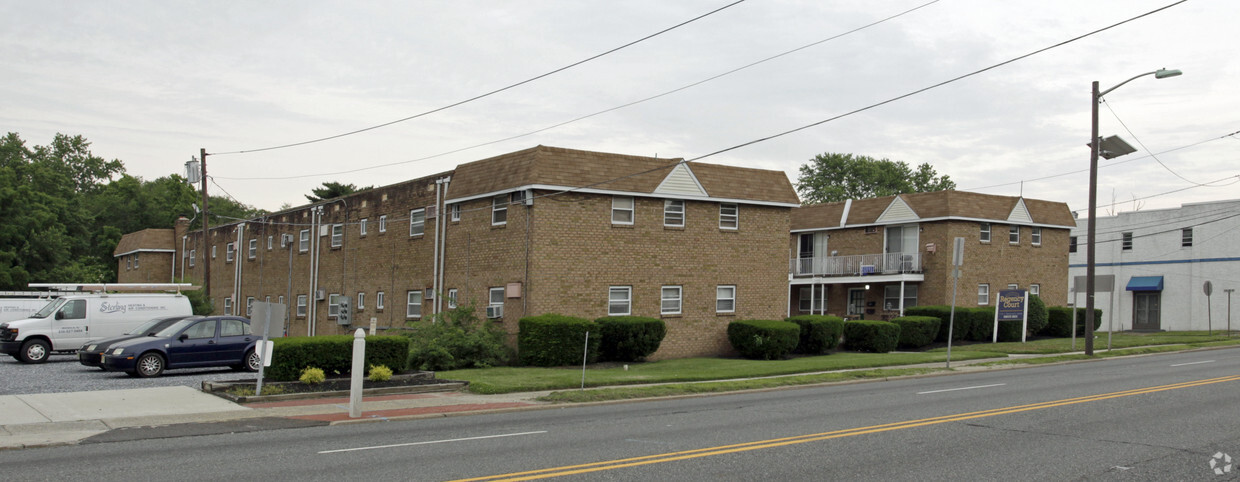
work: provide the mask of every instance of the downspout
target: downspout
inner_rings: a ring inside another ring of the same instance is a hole
[[[238,223],[236,230],[237,236],[236,247],[234,251],[234,281],[233,304],[233,315],[237,315],[240,310],[239,301],[239,296],[241,288],[241,258],[240,251],[242,243],[245,222]]]
[[[308,298],[307,336],[313,336],[313,328],[317,303],[317,298],[315,282],[315,247],[317,239],[317,227],[318,211],[317,206],[310,207],[311,221],[309,233],[310,255],[308,258],[309,263]]]
[[[446,291],[445,285],[446,273],[446,228],[449,223],[447,218],[442,218],[443,230],[441,239],[439,245],[439,286]],[[451,176],[443,178],[443,192],[444,208],[446,209],[446,201],[451,180]],[[442,311],[444,301],[439,296],[438,301],[438,307],[437,312]],[[440,210],[440,216],[443,217],[443,210]]]
[[[186,251],[187,236],[183,234],[182,239],[182,248],[181,252],[183,257],[187,256]],[[181,262],[181,279],[184,280],[184,269],[186,262]]]
[[[436,212],[435,225],[435,231],[433,241],[432,264],[432,294],[434,295],[433,302],[431,306],[431,315],[432,322],[435,320],[434,315],[439,313],[439,299],[441,295],[441,291],[439,283],[439,243],[442,230],[440,226],[444,214],[441,208],[441,197],[442,179],[435,179],[435,208]]]

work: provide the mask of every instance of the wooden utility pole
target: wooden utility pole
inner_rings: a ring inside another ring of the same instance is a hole
[[[203,226],[203,233],[202,237],[204,262],[203,293],[208,301],[210,301],[210,289],[211,261],[206,249],[209,244],[209,209],[207,187],[207,169],[206,165],[207,155],[204,148],[200,148],[201,172],[201,188],[202,204]]]

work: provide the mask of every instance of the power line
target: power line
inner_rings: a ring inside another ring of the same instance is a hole
[[[688,20],[633,41],[587,58],[539,75],[498,89],[441,107],[392,121],[336,135],[288,144],[259,148],[219,153],[210,153],[214,155],[222,155],[252,153],[286,148],[311,144],[352,135],[377,129],[428,115],[458,106],[496,94],[552,75],[599,58],[660,35],[711,15],[741,3],[746,0],[738,0]]]
[[[1150,150],[1132,131],[1111,107],[1107,101],[1103,98],[1102,102],[1130,136],[1162,167],[1173,175],[1191,184],[1202,185],[1202,184],[1190,180],[1171,169],[1155,155]]]

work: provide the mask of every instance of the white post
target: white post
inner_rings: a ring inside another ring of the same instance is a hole
[[[354,334],[352,367],[350,391],[350,418],[357,418],[361,417],[362,409],[361,405],[364,368],[365,348],[365,331],[359,327]]]
[[[588,348],[589,330],[585,334],[585,346],[583,352],[583,360],[582,379],[581,390],[584,390],[585,379],[586,373],[586,365],[588,357]]]
[[[1029,310],[1030,296],[1029,292],[1026,289],[1024,292],[1024,308],[1023,312],[1022,333],[1021,341],[1024,343],[1026,342],[1027,334],[1028,310]]]

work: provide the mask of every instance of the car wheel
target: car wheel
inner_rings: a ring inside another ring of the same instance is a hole
[[[252,349],[246,352],[245,359],[245,364],[244,369],[247,371],[254,372],[258,371],[261,365],[261,361],[259,355]]]
[[[19,360],[26,363],[42,363],[46,361],[50,353],[50,346],[47,341],[40,339],[32,339],[26,341],[22,346]]]
[[[159,376],[164,370],[165,366],[163,357],[157,353],[146,353],[139,357],[135,365],[136,369],[135,372],[138,377],[146,378]]]

